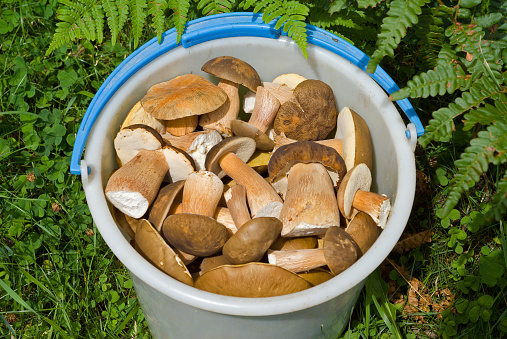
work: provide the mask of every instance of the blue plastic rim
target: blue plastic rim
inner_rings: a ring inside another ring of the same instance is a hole
[[[149,41],[136,50],[119,65],[104,82],[93,98],[84,116],[77,133],[70,164],[70,173],[81,175],[80,163],[89,134],[97,118],[108,101],[127,80],[146,65],[168,51],[180,46],[187,48],[208,41],[224,38],[245,36],[277,39],[281,36],[288,36],[282,29],[275,29],[276,20],[266,24],[262,20],[262,13],[230,13],[213,15],[188,22],[180,43],[176,43],[177,32],[174,28],[163,33],[161,44],[156,37]],[[308,43],[325,49],[342,57],[365,71],[369,59],[367,55],[351,44],[337,36],[320,28],[307,24],[307,39]],[[395,101],[416,129],[417,136],[424,135],[424,128],[415,110],[408,99]],[[373,74],[369,74],[389,95],[400,89],[391,77],[379,66]]]

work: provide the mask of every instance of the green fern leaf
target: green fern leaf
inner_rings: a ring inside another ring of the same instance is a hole
[[[421,56],[420,57],[430,68],[434,68],[437,64],[438,56],[443,46],[445,39],[445,35],[444,22],[441,18],[441,16],[448,16],[452,14],[452,9],[443,5],[441,5],[435,8],[423,8],[422,13],[419,17],[419,21],[414,35],[418,38]]]
[[[104,25],[104,15],[101,4],[97,4],[92,7],[92,17],[94,18],[95,24],[96,35],[96,39],[98,43],[102,43],[103,39]]]
[[[162,38],[162,34],[165,29],[165,11],[167,7],[167,2],[164,0],[152,0],[148,2],[148,13],[151,17],[152,27],[154,28],[158,38],[158,42],[160,43]]]
[[[382,1],[384,0],[357,0],[358,6],[360,8],[376,7],[376,5]]]
[[[507,95],[502,93],[499,96],[498,100],[495,101],[494,105],[487,103],[484,107],[480,107],[464,115],[465,120],[464,123],[464,130],[469,130],[478,124],[485,125],[489,125],[497,121],[507,123]]]
[[[395,101],[403,99],[408,97],[415,98],[421,97],[426,98],[430,96],[444,95],[446,93],[452,93],[457,89],[463,90],[468,84],[470,81],[470,77],[467,77],[463,69],[458,65],[446,64],[448,65],[439,65],[433,70],[414,76],[413,79],[408,82],[406,87],[392,94],[391,99]]]
[[[111,33],[111,41],[113,45],[115,45],[119,35],[122,30],[125,23],[128,17],[128,4],[127,0],[103,0],[103,7],[107,18],[107,22]]]
[[[383,57],[387,55],[393,57],[394,55],[394,50],[398,45],[406,34],[406,29],[410,27],[418,22],[418,17],[422,11],[421,7],[425,5],[430,0],[408,0],[404,1],[400,0],[396,0],[391,2],[389,11],[387,13],[387,17],[384,18],[381,27],[381,32],[378,36],[377,50],[373,54],[367,66],[367,71],[371,73],[375,72],[376,67]]]
[[[190,0],[169,0],[169,6],[173,11],[172,20],[175,27],[177,31],[177,43],[179,43],[185,28],[185,24],[187,20],[187,16],[190,5]]]
[[[232,8],[235,3],[235,0],[200,0],[197,6],[198,9],[201,10],[204,15],[210,15],[222,13],[228,13],[232,11]]]
[[[134,48],[137,48],[140,40],[145,23],[147,14],[146,15],[146,11],[147,5],[146,0],[130,0],[130,14],[132,27],[132,31],[134,38]]]
[[[471,87],[469,91],[463,93],[461,97],[456,99],[455,102],[446,107],[441,108],[433,113],[433,119],[430,120],[424,135],[419,138],[419,141],[422,146],[426,146],[431,140],[440,141],[447,141],[450,139],[454,126],[453,122],[455,118],[483,104],[485,100],[490,98],[496,100],[503,91],[498,89],[493,81],[487,77],[483,77],[480,81],[474,83]]]
[[[457,204],[462,194],[467,191],[479,181],[482,174],[486,172],[490,163],[498,164],[507,162],[507,124],[499,122],[497,122],[488,127],[486,131],[482,131],[478,133],[478,137],[472,140],[470,144],[461,155],[460,159],[455,161],[455,165],[458,169],[458,172],[451,181],[449,185],[449,193],[443,208],[442,215],[446,217]]]
[[[494,220],[500,221],[505,220],[504,217],[507,213],[507,170],[503,177],[499,180],[497,189],[496,193],[492,196],[492,205],[490,209],[485,213],[484,218],[487,222],[491,222]]]

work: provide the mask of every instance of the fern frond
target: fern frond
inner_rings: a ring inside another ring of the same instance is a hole
[[[454,103],[451,103],[448,107],[444,107],[439,109],[433,113],[433,119],[430,120],[424,135],[418,139],[422,146],[426,146],[431,140],[440,141],[447,141],[450,139],[453,129],[453,122],[455,118],[477,107],[481,106],[486,99],[497,99],[499,95],[506,91],[498,88],[492,80],[487,77],[483,77],[480,81],[475,82],[471,87],[469,91],[463,93],[461,97],[456,99]]]
[[[444,95],[446,93],[452,93],[457,89],[463,90],[468,84],[470,81],[470,77],[466,75],[462,67],[456,64],[448,64],[446,65],[439,65],[433,70],[414,76],[412,80],[408,81],[407,86],[391,95],[391,99],[395,101],[403,99],[408,97],[415,98],[421,97],[426,98],[430,96]]]
[[[377,7],[375,6],[384,0],[357,0],[358,6],[360,8]]]
[[[235,3],[235,0],[200,0],[196,7],[201,10],[204,15],[210,15],[222,13],[230,13]]]
[[[147,5],[146,0],[130,0],[130,13],[132,28],[134,39],[134,48],[137,48],[139,43],[146,20],[146,15],[147,17],[146,11]]]
[[[367,67],[367,71],[371,73],[375,72],[376,67],[384,56],[394,56],[394,49],[398,46],[402,39],[406,34],[406,29],[410,27],[418,22],[418,17],[422,11],[421,7],[425,5],[430,0],[408,0],[404,1],[400,0],[393,0],[390,5],[391,6],[381,26],[381,32],[378,36],[377,48],[369,60]]]
[[[484,107],[480,107],[475,110],[472,110],[468,113],[464,115],[465,120],[464,123],[464,130],[469,130],[477,124],[485,125],[489,125],[497,121],[507,123],[507,94],[501,93],[499,97],[494,103],[494,105],[487,103]]]
[[[103,10],[101,4],[95,4],[92,8],[92,17],[94,18],[97,41],[98,43],[102,43],[103,39],[104,25],[104,15]]]
[[[46,56],[56,49],[61,47],[65,44],[84,37],[90,40],[94,40],[102,36],[97,33],[103,24],[103,16],[99,6],[95,0],[82,0],[78,1],[60,0],[61,7],[57,11],[57,15],[60,21],[55,25],[57,26],[51,44],[46,52]]]
[[[190,5],[190,0],[169,0],[169,7],[173,10],[172,21],[177,31],[177,43],[179,43],[185,28],[185,24],[187,21],[187,16]]]
[[[472,140],[459,159],[455,161],[455,165],[458,169],[458,173],[454,176],[449,185],[449,193],[442,212],[442,216],[447,216],[450,212],[457,204],[462,194],[467,191],[479,181],[481,175],[487,171],[490,163],[498,164],[507,162],[507,124],[499,122],[497,122],[488,127],[486,131],[482,131],[478,133],[478,137]]]
[[[504,217],[507,213],[507,170],[503,177],[499,180],[497,189],[496,193],[492,196],[492,207],[485,213],[484,218],[487,222],[491,222],[494,220],[498,221],[505,220]]]
[[[166,0],[150,0],[148,3],[148,13],[151,17],[151,24],[155,31],[157,35],[160,44],[162,38],[162,34],[165,29],[165,11],[167,7],[167,3]]]
[[[445,14],[449,15],[452,11],[452,9],[444,5],[440,5],[435,8],[423,8],[422,13],[419,17],[419,21],[414,35],[418,38],[418,43],[421,47],[420,51],[422,60],[430,67],[433,68],[437,65],[438,55],[443,46],[445,39],[445,35],[444,22],[440,17]]]
[[[111,41],[114,46],[123,27],[128,19],[129,6],[127,0],[103,0],[103,7],[107,18],[107,22],[111,33]]]

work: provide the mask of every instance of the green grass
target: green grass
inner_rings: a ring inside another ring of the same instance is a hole
[[[107,247],[93,223],[79,178],[69,173],[69,163],[76,131],[92,96],[115,67],[133,50],[134,40],[128,31],[123,32],[122,43],[112,46],[107,36],[103,44],[77,43],[69,49],[58,49],[48,57],[44,56],[54,32],[57,1],[2,1],[0,24],[0,127],[0,338],[151,338],[126,269]],[[448,143],[433,144],[416,150],[417,169],[421,172],[416,199],[405,233],[413,234],[432,230],[432,240],[402,253],[391,253],[389,260],[408,271],[409,277],[402,277],[388,261],[370,278],[356,306],[343,338],[499,338],[507,332],[506,281],[507,246],[506,221],[475,227],[473,221],[491,206],[490,197],[505,168],[499,165],[491,170],[461,201],[448,218],[440,219],[437,213],[442,209],[447,185],[455,171],[454,163],[468,143],[471,131],[459,133]],[[418,307],[417,313],[405,314],[403,305],[394,301],[406,298],[414,281],[417,277],[435,305],[449,297],[449,304],[443,309]],[[423,122],[427,123],[434,107],[441,107],[453,99],[448,95],[439,98],[412,100]],[[393,59],[384,65],[390,75],[397,74],[399,83],[405,83],[416,72],[411,65],[400,65]],[[401,49],[398,58],[409,57],[415,51]],[[145,40],[155,34],[148,29]],[[447,287],[449,295],[442,294]]]

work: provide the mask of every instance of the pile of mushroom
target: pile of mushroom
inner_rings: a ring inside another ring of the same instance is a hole
[[[217,85],[198,75],[186,74],[151,87],[143,98],[131,109],[114,140],[119,168],[110,175],[104,193],[113,207],[116,222],[132,240],[132,244],[146,260],[170,276],[184,283],[209,292],[238,297],[270,297],[302,291],[332,278],[348,268],[371,247],[386,224],[390,209],[389,197],[371,191],[372,143],[368,127],[360,115],[346,106],[339,113],[331,86],[319,80],[306,79],[299,74],[283,74],[268,82],[262,82],[256,70],[244,61],[227,55],[207,61],[201,69],[220,79]],[[241,107],[251,117],[245,121],[238,119]],[[246,87],[249,92],[240,99],[240,86]],[[336,138],[328,139],[332,130],[336,130]]]

